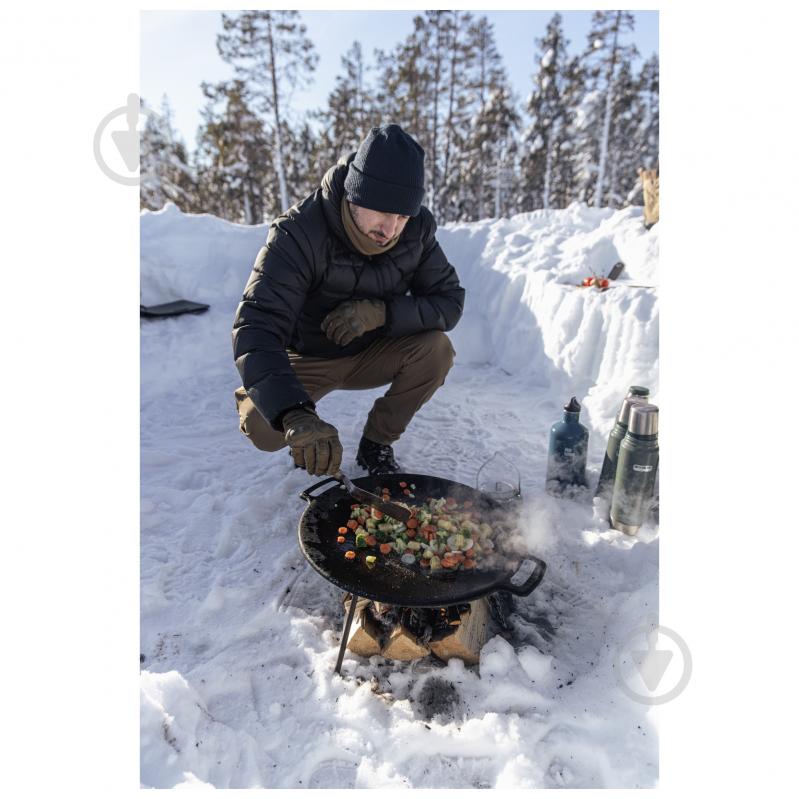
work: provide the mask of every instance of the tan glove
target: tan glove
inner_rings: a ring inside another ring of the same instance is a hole
[[[326,336],[340,346],[345,346],[368,331],[384,326],[386,317],[385,303],[378,299],[363,299],[344,302],[327,315],[323,321],[321,327]]]
[[[285,434],[285,441],[289,444],[292,456],[296,465],[305,469],[312,475],[334,474],[340,470],[343,451],[336,428],[320,419],[314,412],[306,409],[298,409],[287,412],[283,418],[283,427]]]

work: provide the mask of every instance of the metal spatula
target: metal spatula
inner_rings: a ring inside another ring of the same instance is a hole
[[[408,522],[412,515],[410,511],[403,507],[394,503],[385,501],[376,495],[353,484],[351,480],[342,472],[338,472],[333,476],[342,483],[352,497],[370,505],[376,508],[386,515],[404,523]]]

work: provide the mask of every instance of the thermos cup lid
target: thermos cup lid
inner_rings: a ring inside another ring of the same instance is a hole
[[[648,403],[634,403],[631,408],[628,431],[633,434],[640,435],[654,435],[658,433],[659,407]]]
[[[646,398],[639,396],[628,396],[623,401],[617,419],[619,423],[626,426],[629,425],[630,412],[632,407],[637,404],[646,404]]]

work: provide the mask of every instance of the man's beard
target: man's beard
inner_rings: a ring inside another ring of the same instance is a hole
[[[364,229],[359,218],[358,213],[352,203],[350,205],[350,210],[352,218],[358,230],[373,241],[379,246],[384,247],[389,243],[390,239],[383,237],[382,239],[378,240],[374,238],[375,235],[380,236],[384,235],[380,231],[372,230],[368,231]]]

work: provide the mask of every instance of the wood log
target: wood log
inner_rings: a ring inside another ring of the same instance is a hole
[[[462,659],[466,665],[474,665],[478,663],[480,651],[485,643],[487,638],[489,607],[487,599],[483,597],[471,603],[469,612],[461,614],[461,624],[453,629],[453,634],[437,641],[431,642],[430,649],[434,655],[445,661],[456,657]]]
[[[430,648],[427,646],[418,642],[415,636],[399,624],[391,633],[389,638],[381,653],[387,659],[408,661],[427,656],[430,652]]]
[[[379,638],[380,628],[371,613],[371,600],[364,598],[358,599],[347,645],[347,649],[358,656],[367,657],[381,654],[381,646]],[[349,609],[352,595],[348,594],[344,601],[345,614]]]
[[[659,176],[657,170],[647,170],[640,168],[638,172],[642,184],[644,199],[644,217],[645,225],[647,229],[659,221]]]

